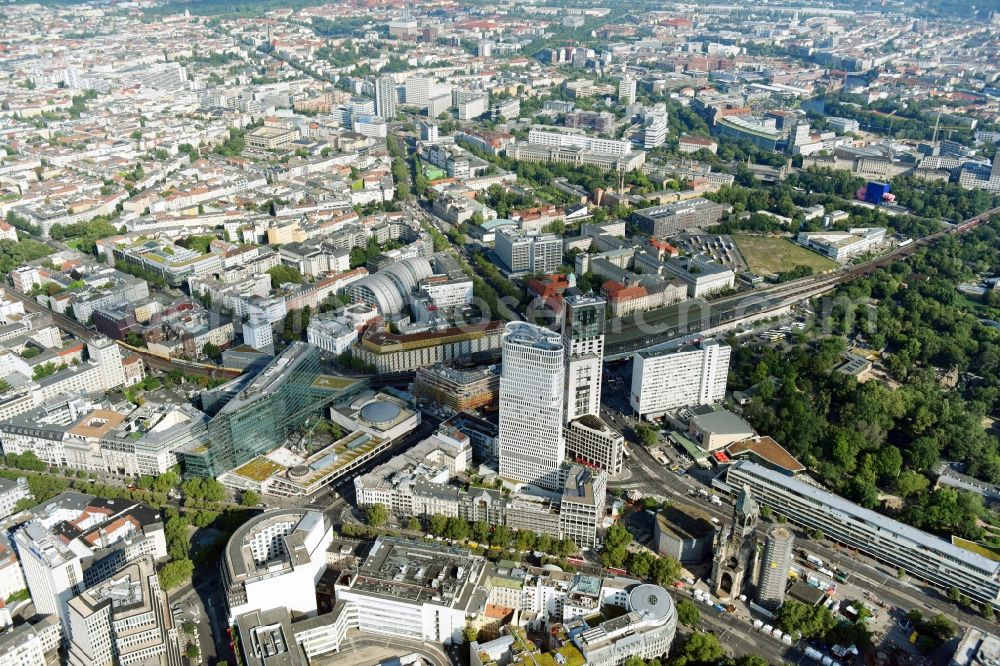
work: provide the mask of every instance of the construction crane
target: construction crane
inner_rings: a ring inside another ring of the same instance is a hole
[[[952,133],[957,130],[968,131],[972,128],[961,126],[950,126],[940,127],[940,121],[941,113],[938,111],[932,137],[932,145],[937,143],[937,140],[939,129],[943,129],[948,131],[948,140],[950,140]]]

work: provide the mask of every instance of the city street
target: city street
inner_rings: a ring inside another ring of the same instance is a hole
[[[879,590],[878,596],[883,602],[904,611],[917,607],[928,615],[941,612],[961,626],[972,625],[988,629],[992,626],[983,619],[960,610],[946,600],[941,593],[913,582],[899,580],[889,568],[863,556],[825,541],[817,542],[796,530],[797,545],[818,556],[831,566],[850,573],[852,591],[863,587]],[[609,482],[610,489],[634,490],[645,497],[693,503],[723,524],[731,518],[731,507],[727,502],[717,507],[699,495],[699,491],[710,491],[709,483],[716,470],[702,470],[692,466],[683,474],[672,472],[644,447],[630,440],[628,447],[629,456],[623,474]],[[171,605],[180,631],[185,620],[195,620],[203,664],[232,659],[221,587],[217,576],[196,575],[194,583],[171,595]],[[711,607],[699,603],[700,618],[697,630],[713,632],[734,656],[753,654],[763,656],[773,663],[802,661],[804,655],[797,646],[790,647],[754,629],[745,610],[735,613],[719,613]],[[341,479],[317,494],[306,498],[266,499],[268,507],[307,506],[323,510],[336,526],[363,521],[353,502],[353,476]],[[355,637],[332,663],[376,663],[380,659],[419,651],[434,664],[464,661],[464,653],[453,654],[427,646],[427,653],[399,641]],[[356,473],[361,474],[399,454],[433,432],[441,420],[435,416],[426,414],[419,428],[394,444],[391,448]],[[615,403],[602,407],[602,417],[633,441],[637,419],[628,414],[627,397],[620,392]],[[645,545],[652,546],[652,522],[644,511],[626,514],[629,527]],[[686,455],[664,443],[656,455],[665,455],[670,465],[685,464]],[[670,588],[676,598],[690,598],[689,591]],[[588,553],[589,559],[599,562],[599,553]],[[765,532],[769,524],[761,520],[760,535]],[[894,618],[889,627],[889,634],[896,630]],[[849,598],[846,592],[837,598]]]
[[[755,632],[751,625],[739,621],[731,614],[721,614],[709,607],[703,605],[699,607],[700,621],[696,627],[698,631],[714,633],[722,645],[726,646],[732,657],[755,654],[764,657],[771,663],[779,663],[783,661],[796,662],[802,653],[797,648],[785,646],[778,639]],[[676,599],[683,593],[675,594]]]
[[[679,605],[673,651],[693,632],[712,633],[727,656],[690,655],[687,666],[733,664],[738,657],[809,666],[1000,666],[992,640],[956,651],[952,627],[998,634],[1000,599],[1000,360],[1000,2],[608,3],[390,3],[152,2],[75,7],[29,2],[5,4],[0,152],[0,455],[0,577],[11,622],[0,622],[0,666],[158,661],[185,666],[328,664],[602,666],[670,659],[671,596]],[[498,638],[496,654],[468,656],[471,636]]]
[[[192,582],[170,594],[170,601],[175,620],[182,632],[181,626],[186,619],[196,622],[202,663],[213,664],[219,661],[232,661],[232,652],[229,642],[228,627],[223,598],[223,591],[218,570],[213,571],[196,570]]]

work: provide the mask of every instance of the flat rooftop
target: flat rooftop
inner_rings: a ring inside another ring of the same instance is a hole
[[[704,350],[708,346],[720,344],[717,339],[711,338],[702,339],[698,337],[688,337],[666,343],[649,348],[638,350],[636,354],[645,359],[650,359],[675,354],[692,352]]]
[[[287,550],[265,562],[258,563],[254,559],[250,546],[253,537],[264,530],[273,529],[280,525],[284,525],[288,535],[297,528],[308,513],[306,509],[295,508],[271,511],[257,516],[241,526],[231,536],[226,548],[225,557],[233,581],[239,582],[265,573],[288,570],[293,564]],[[278,536],[278,540],[285,536]]]
[[[987,575],[995,577],[1000,573],[1000,563],[976,553],[964,549],[933,535],[860,506],[821,488],[749,461],[740,461],[730,467],[726,477],[736,469],[761,478],[767,482],[806,499],[819,507],[829,507],[842,520],[850,520],[867,525],[884,537],[898,540],[909,547],[936,554],[940,558],[978,570]]]
[[[485,560],[472,554],[466,549],[395,538],[383,538],[377,540],[364,563],[360,566],[351,586],[351,590],[416,603],[433,602],[456,608],[467,608],[478,591],[484,608],[486,600],[486,590],[478,587],[478,580],[486,568]]]
[[[240,647],[247,666],[307,666],[308,662],[300,646],[295,640],[289,612],[286,608],[282,607],[263,611],[257,610],[246,613],[237,618]]]
[[[316,378],[312,385],[314,388],[336,390],[344,390],[359,383],[361,380],[344,377],[323,374]]]
[[[587,468],[580,465],[574,465],[567,475],[562,492],[562,497],[564,502],[568,501],[574,503],[591,505],[595,504],[596,500],[593,489],[594,472]]]
[[[674,503],[657,514],[656,519],[660,530],[673,535],[682,540],[702,539],[713,534],[715,529],[711,521],[711,517],[708,513],[693,505]]]
[[[523,322],[509,322],[506,327],[505,337],[519,344],[546,351],[554,351],[562,348],[561,336],[545,328]]]
[[[741,417],[727,410],[719,410],[706,414],[696,414],[691,421],[692,425],[702,432],[713,434],[731,434],[754,433],[753,428]]]

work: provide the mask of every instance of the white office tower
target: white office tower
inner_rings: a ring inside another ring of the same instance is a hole
[[[397,102],[396,85],[394,79],[389,75],[380,75],[376,82],[376,114],[383,119],[391,119],[395,118],[397,110]]]
[[[566,374],[565,419],[567,423],[580,416],[587,415],[599,415],[601,391],[602,367],[604,349],[605,299],[589,294],[574,294],[565,298],[565,304],[562,335],[566,361]]]
[[[665,143],[668,132],[668,125],[666,113],[662,114],[650,114],[646,116],[642,132],[643,148],[648,150],[655,148]]]
[[[794,147],[799,147],[809,142],[810,138],[810,124],[806,121],[800,121],[791,128],[788,139],[789,148],[789,152],[797,152]]]
[[[618,87],[618,102],[621,104],[630,104],[636,101],[637,81],[627,75],[621,79],[620,79]]]
[[[242,328],[244,343],[259,351],[270,354],[274,354],[273,337],[273,331],[269,322],[266,318],[258,317],[252,317],[242,323]]]
[[[499,416],[499,475],[510,480],[532,483],[544,488],[555,489],[559,487],[559,468],[565,457],[565,447],[563,437],[564,349],[559,335],[541,327],[522,322],[509,322],[506,327],[502,342],[502,371],[500,381]]]
[[[83,575],[80,558],[65,544],[49,532],[41,523],[31,522],[14,534],[14,539],[31,597],[37,613],[58,616],[63,622],[63,633],[68,635],[69,625],[63,609],[82,587]]]
[[[711,404],[722,400],[725,394],[731,348],[713,339],[699,341],[681,341],[638,352],[634,355],[630,399],[631,406],[640,417],[661,417],[665,412],[683,407]]]
[[[330,519],[321,512],[296,508],[268,511],[243,524],[232,536],[223,555],[222,574],[229,624],[234,623],[239,615],[261,608],[283,607],[297,615],[314,616],[317,611],[316,586],[326,569],[325,553],[334,539]]]
[[[488,96],[484,95],[479,95],[467,100],[458,102],[457,105],[459,120],[474,120],[479,118],[486,113],[488,106]]]
[[[551,234],[529,236],[524,231],[516,229],[502,229],[495,236],[495,252],[509,273],[551,273],[559,268],[563,257],[563,242],[561,237]]]
[[[376,111],[376,107],[375,102],[369,98],[359,97],[352,97],[345,108],[349,111],[349,116],[345,123],[349,125],[354,117],[369,115],[375,115]]]
[[[439,141],[439,127],[437,123],[429,121],[421,121],[419,125],[421,140],[428,143],[433,143]]]
[[[428,106],[434,81],[430,77],[417,76],[413,76],[406,79],[405,86],[405,100],[407,105],[413,105],[423,108]]]
[[[99,365],[102,384],[102,389],[106,391],[125,385],[125,377],[120,348],[116,343],[105,337],[98,337],[87,343],[89,358]]]
[[[176,631],[166,596],[160,587],[152,559],[142,558],[118,571],[110,579],[91,588],[72,599],[69,604],[71,634],[69,638],[68,661],[69,666],[110,666],[118,664],[145,664],[156,666],[181,663]]]

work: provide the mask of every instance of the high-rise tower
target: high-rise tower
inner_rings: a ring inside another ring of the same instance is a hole
[[[618,101],[622,104],[631,104],[636,101],[637,81],[626,74],[619,80],[618,89]]]
[[[104,337],[96,337],[87,343],[88,354],[91,360],[99,365],[102,383],[101,390],[109,391],[125,384],[125,375],[120,347],[113,341]]]
[[[500,380],[498,449],[500,476],[510,480],[530,483],[555,490],[560,485],[560,466],[566,456],[563,436],[564,348],[559,335],[541,327],[523,322],[509,322],[506,327],[502,343],[502,371]]]
[[[602,368],[604,348],[605,310],[606,301],[602,298],[583,293],[566,296],[562,332],[562,339],[566,361],[565,385],[566,389],[565,422],[586,414],[598,416],[600,407]]]
[[[380,75],[376,81],[376,115],[387,120],[395,118],[397,110],[397,102],[396,85],[394,79],[389,75]]]
[[[793,559],[794,536],[788,528],[782,525],[775,525],[768,531],[760,564],[756,594],[758,603],[766,608],[777,609],[783,602],[788,581],[788,575]]]
[[[606,300],[591,294],[574,293],[566,296],[563,317],[562,335],[566,361],[565,380],[565,418],[567,426],[565,431],[566,455],[579,464],[604,470],[611,476],[619,474],[623,469],[624,438],[600,418],[601,391],[603,363]]]

